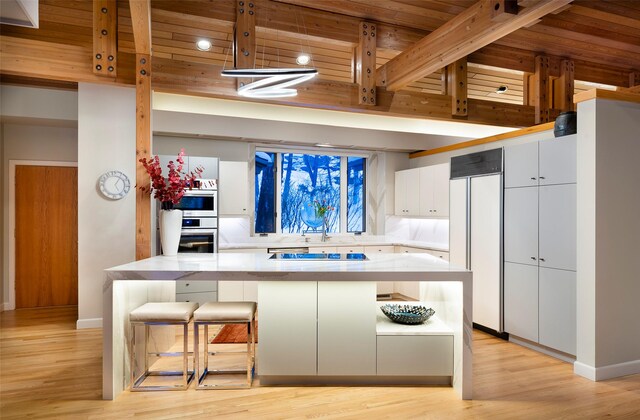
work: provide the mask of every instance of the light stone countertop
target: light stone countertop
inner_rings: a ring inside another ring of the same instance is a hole
[[[392,254],[379,253],[367,255],[369,260],[364,261],[352,260],[348,261],[306,260],[270,260],[271,253],[232,253],[204,254],[179,254],[175,256],[159,256],[114,267],[105,270],[107,285],[116,280],[211,280],[234,281],[246,280],[327,281],[462,281],[471,279],[471,271],[450,264],[446,261],[425,253],[414,253]]]

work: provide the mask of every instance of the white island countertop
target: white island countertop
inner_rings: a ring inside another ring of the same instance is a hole
[[[159,256],[118,266],[105,270],[107,281],[120,280],[221,280],[225,281],[258,280],[318,281],[317,275],[323,276],[320,280],[339,281],[462,281],[471,279],[471,271],[450,264],[446,261],[427,254],[386,254],[378,253],[366,254],[368,260],[343,261],[339,260],[271,260],[272,254],[252,253],[221,253],[219,254],[180,254],[176,256]]]

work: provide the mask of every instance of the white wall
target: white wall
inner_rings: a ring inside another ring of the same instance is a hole
[[[3,229],[2,262],[8,262],[9,242],[10,235],[3,233],[8,232],[9,220],[9,167],[9,160],[64,161],[73,162],[77,161],[77,132],[76,128],[40,125],[30,125],[5,123],[1,125],[3,138],[2,147],[2,177]],[[9,291],[9,271],[8,264],[2,264],[3,288],[3,301],[8,307]],[[24,118],[24,122],[29,121]]]
[[[640,169],[637,164],[640,153],[640,104],[599,99],[578,103],[578,188],[577,192],[578,242],[577,254],[578,274],[577,291],[578,351],[575,369],[577,373],[598,380],[640,372],[640,276],[637,263],[640,233]]]
[[[135,186],[136,165],[135,156],[135,89],[85,83],[80,83],[78,89],[78,193],[79,287],[78,328],[100,327],[102,316],[102,298],[103,270],[109,267],[133,261],[135,257],[135,242],[136,204],[135,191],[131,191],[124,199],[114,201],[101,197],[96,182],[105,171],[116,170],[124,172]]]
[[[72,90],[53,89],[5,85],[1,85],[0,90],[0,96],[2,100],[2,119],[10,119],[15,122],[25,122],[31,124],[36,123],[54,125],[65,125],[76,126],[77,120],[77,92]]]
[[[442,163],[449,163],[452,156],[459,156],[482,151],[495,149],[513,144],[521,144],[550,138],[554,138],[553,129],[546,131],[520,136],[491,143],[484,144],[437,154],[422,157],[418,158],[410,159],[410,167],[415,168],[434,165]],[[464,139],[460,139],[460,141],[464,141]]]
[[[177,156],[182,147],[185,151],[186,155],[200,156],[217,157],[224,161],[250,161],[250,145],[245,141],[235,141],[215,139],[204,139],[175,136],[153,135],[152,154]]]

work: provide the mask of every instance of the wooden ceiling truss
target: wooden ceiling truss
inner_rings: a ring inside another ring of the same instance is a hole
[[[572,109],[571,93],[584,88],[584,81],[637,89],[640,64],[640,4],[621,0],[592,2],[583,0],[519,0],[516,8],[511,0],[448,0],[430,1],[394,0],[375,2],[363,0],[320,2],[313,0],[191,0],[187,1],[157,0],[117,0],[117,18],[92,6],[101,2],[111,4],[115,1],[81,2],[62,0],[40,0],[41,25],[39,30],[2,26],[0,74],[72,82],[116,83],[145,89],[145,79],[153,83],[153,90],[238,99],[236,80],[220,77],[222,68],[230,68],[235,48],[237,64],[245,58],[249,67],[292,67],[301,48],[310,53],[320,73],[315,79],[298,87],[298,96],[269,101],[289,105],[421,118],[460,119],[472,122],[521,127],[552,120],[560,111]],[[104,71],[105,63],[95,63],[97,53],[113,57],[113,71]],[[201,38],[212,40],[211,51],[196,51],[195,42]],[[103,26],[117,21],[116,38],[108,28],[106,38],[101,38]],[[140,105],[148,114],[138,116],[141,121],[149,122],[150,103]],[[387,86],[403,89],[394,92],[373,82],[382,78]],[[508,84],[508,92],[496,93],[497,85]],[[439,51],[424,46],[438,47],[436,40],[447,47]]]

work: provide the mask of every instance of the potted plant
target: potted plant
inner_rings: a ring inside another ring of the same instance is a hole
[[[327,212],[334,210],[334,207],[327,204],[325,200],[320,201],[315,200],[309,205],[313,205],[315,212],[316,217],[322,220],[322,234],[321,241],[324,242],[327,240],[328,218]]]
[[[180,235],[182,224],[182,211],[173,207],[180,203],[186,189],[192,189],[195,181],[203,173],[203,168],[199,167],[189,173],[183,172],[184,158],[184,149],[181,150],[176,159],[177,164],[170,160],[167,166],[168,172],[166,178],[162,172],[159,156],[155,155],[152,159],[143,158],[139,160],[150,177],[150,184],[139,187],[142,192],[153,193],[154,198],[160,201],[161,208],[159,215],[160,236],[163,255],[170,256],[175,256],[179,247]]]

